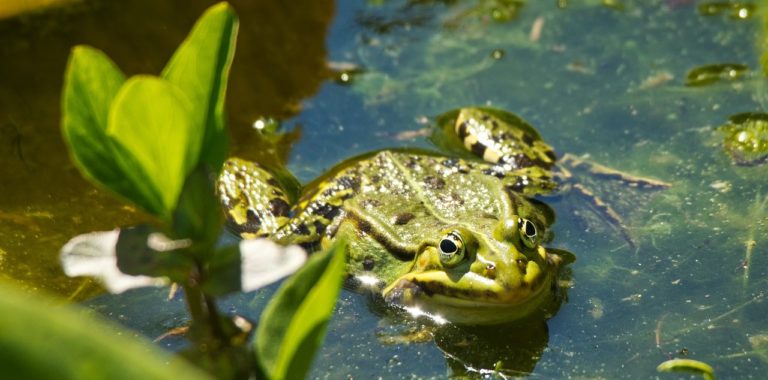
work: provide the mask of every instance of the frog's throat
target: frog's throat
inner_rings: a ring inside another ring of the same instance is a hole
[[[428,272],[410,273],[400,277],[385,289],[382,294],[387,302],[405,307],[415,307],[438,315],[452,322],[462,324],[495,324],[509,322],[525,317],[539,309],[550,298],[554,274],[548,273],[535,283],[511,288],[506,288],[494,281],[473,273],[468,273],[458,282],[452,281],[444,271],[426,271]]]

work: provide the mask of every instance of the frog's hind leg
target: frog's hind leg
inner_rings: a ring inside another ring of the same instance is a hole
[[[669,183],[655,179],[632,175],[570,154],[565,154],[561,159],[556,175],[557,180],[563,191],[586,199],[591,209],[596,213],[613,229],[619,233],[624,241],[633,249],[637,249],[637,244],[622,216],[638,209],[656,192],[671,187]],[[627,188],[636,190],[631,194],[626,193]]]
[[[217,191],[225,208],[229,229],[246,239],[272,236],[290,221],[291,207],[289,198],[277,179],[258,164],[237,158],[230,158],[224,164],[217,185]]]

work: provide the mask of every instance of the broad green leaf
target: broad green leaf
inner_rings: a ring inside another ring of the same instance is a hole
[[[338,242],[325,252],[314,254],[300,270],[285,282],[263,312],[258,328],[255,342],[257,355],[263,369],[274,380],[304,378],[311,365],[314,353],[321,344],[342,284],[345,261],[345,243]]]
[[[205,379],[209,377],[180,359],[172,357],[147,341],[135,338],[133,333],[120,329],[96,317],[66,306],[57,306],[53,301],[23,293],[6,284],[0,284],[0,368],[0,378],[7,379]]]
[[[221,208],[221,202],[215,192],[215,182],[216,174],[211,172],[206,165],[200,164],[187,177],[173,215],[173,232],[176,238],[191,238],[195,240],[196,244],[202,250],[201,255],[208,255],[220,234],[224,218]]]
[[[186,39],[177,50],[163,71],[161,76],[174,84],[184,92],[192,103],[193,121],[204,123],[200,127],[206,129],[201,160],[209,165],[217,173],[227,155],[227,138],[224,104],[225,94],[229,71],[234,54],[238,24],[237,15],[228,3],[219,3],[206,11],[197,22]]]
[[[124,75],[107,56],[100,51],[86,46],[77,46],[71,52],[65,75],[65,80],[62,101],[62,131],[73,160],[85,177],[119,194],[131,199],[134,191],[131,182],[118,168],[114,151],[106,133],[109,110],[115,96],[125,81]]]
[[[192,105],[182,91],[167,81],[155,77],[145,76],[135,76],[128,80],[115,97],[109,114],[107,135],[112,138],[117,146],[131,153],[132,160],[127,160],[121,155],[118,163],[122,170],[132,181],[141,204],[148,204],[150,212],[169,220],[176,205],[186,177],[197,163],[203,131],[197,128],[193,118]]]

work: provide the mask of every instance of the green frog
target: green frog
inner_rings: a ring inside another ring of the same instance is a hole
[[[461,146],[466,153],[442,154],[414,149],[386,149],[346,160],[306,186],[299,200],[294,205],[272,175],[257,164],[234,158],[226,163],[219,181],[218,190],[234,230],[244,238],[267,237],[281,243],[323,248],[339,237],[348,241],[347,273],[351,282],[373,288],[387,303],[415,309],[457,324],[486,325],[514,321],[547,309],[557,296],[558,273],[571,258],[561,251],[545,248],[555,215],[549,207],[530,197],[553,192],[565,176],[562,171],[553,170],[557,155],[534,128],[513,114],[492,108],[472,107],[449,112],[437,118],[444,146]]]

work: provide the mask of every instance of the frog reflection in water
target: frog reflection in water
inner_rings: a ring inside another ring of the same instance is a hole
[[[438,116],[438,122],[456,145],[463,145],[473,156],[463,158],[413,150],[384,150],[349,159],[308,185],[297,203],[292,206],[276,180],[258,165],[233,158],[225,164],[218,189],[235,230],[244,238],[267,237],[281,243],[318,247],[326,246],[335,239],[342,238],[348,242],[347,273],[350,278],[374,287],[388,303],[422,310],[458,324],[485,325],[512,321],[546,310],[556,297],[558,274],[568,259],[558,251],[545,248],[554,214],[547,206],[528,197],[553,192],[560,182],[568,182],[564,170],[552,171],[556,158],[552,148],[544,143],[534,128],[510,113],[490,108],[464,108]],[[602,208],[612,214],[611,208],[603,204]]]

